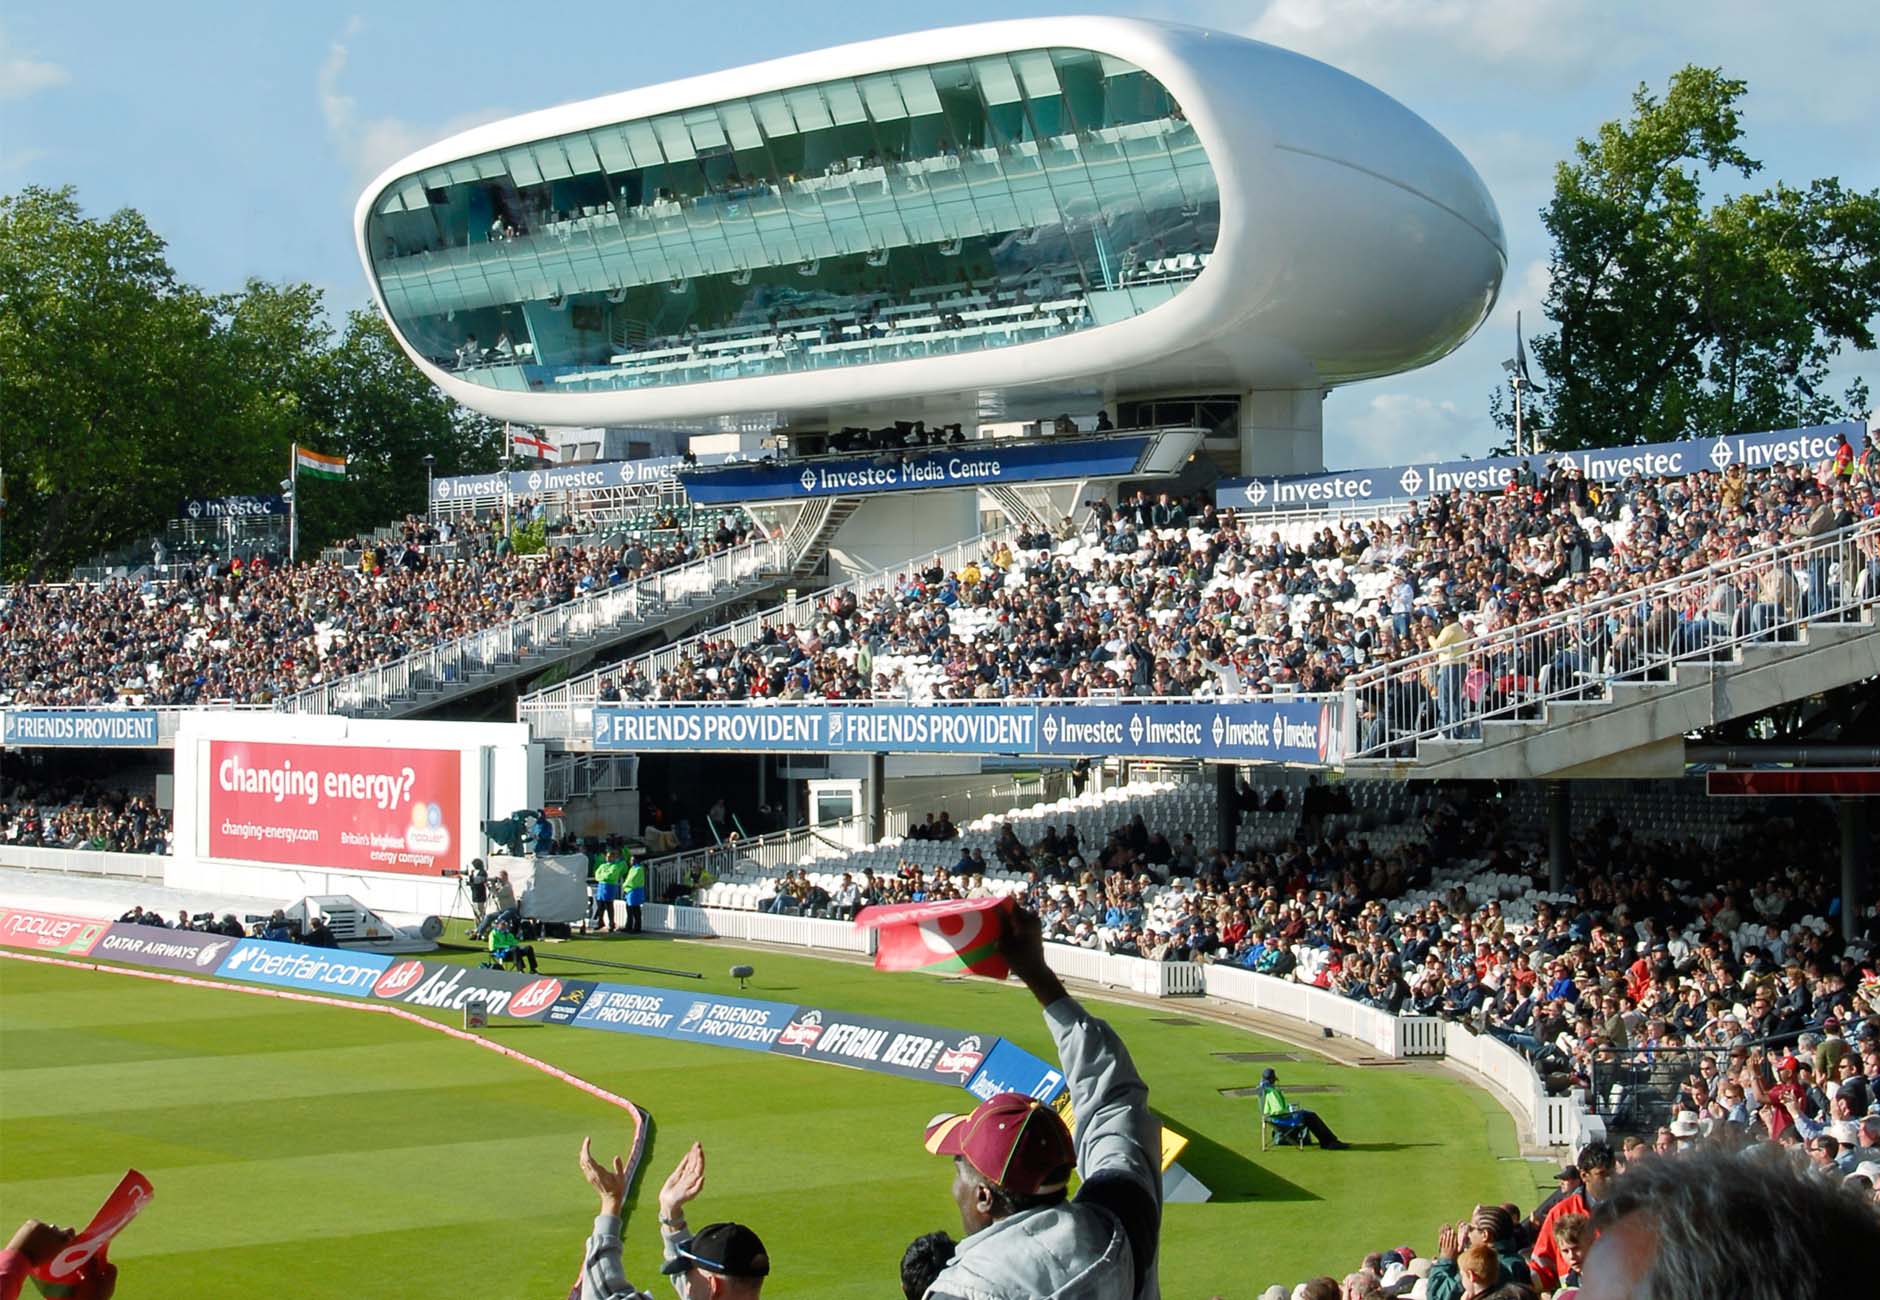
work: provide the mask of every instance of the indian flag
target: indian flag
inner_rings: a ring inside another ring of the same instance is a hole
[[[346,457],[325,455],[297,447],[295,451],[295,464],[298,472],[312,477],[342,481],[346,476]]]

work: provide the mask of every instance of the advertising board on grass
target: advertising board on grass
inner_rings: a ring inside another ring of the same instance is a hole
[[[222,977],[294,988],[318,993],[358,997],[367,996],[392,962],[389,956],[245,938],[237,942],[215,973]]]
[[[138,965],[206,974],[214,973],[229,950],[238,940],[227,935],[182,931],[120,922],[113,924],[91,950],[90,956]]]
[[[799,1007],[770,1050],[774,1053],[816,1060],[926,1081],[963,1086],[978,1070],[997,1041],[996,1037],[821,1008]]]

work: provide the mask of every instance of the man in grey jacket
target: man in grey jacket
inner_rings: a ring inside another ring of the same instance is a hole
[[[953,1195],[968,1233],[926,1293],[928,1300],[1016,1300],[1074,1296],[1084,1300],[1159,1300],[1156,1260],[1162,1207],[1159,1126],[1147,1108],[1147,1088],[1114,1030],[1071,998],[1045,961],[1038,917],[1020,909],[1008,917],[999,950],[1040,1003],[1059,1054],[1075,1117],[1075,1138],[1052,1108],[1019,1093],[1001,1093],[967,1115],[940,1116],[927,1127],[926,1149],[955,1158]],[[1074,1200],[1066,1193],[1073,1166],[1083,1182]]]

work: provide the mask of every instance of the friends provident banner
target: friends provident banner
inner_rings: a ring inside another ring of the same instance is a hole
[[[392,872],[436,876],[441,868],[455,866],[466,842],[461,827],[460,751],[210,740],[205,772],[208,857],[350,871]]]

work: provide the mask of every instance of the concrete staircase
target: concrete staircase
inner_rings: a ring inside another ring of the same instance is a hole
[[[1680,776],[1684,770],[1683,739],[1689,733],[1880,675],[1880,632],[1874,607],[1843,611],[1840,622],[1815,620],[1782,631],[1787,640],[1746,641],[1667,664],[1644,673],[1645,680],[1614,680],[1588,690],[1596,698],[1551,700],[1531,706],[1526,716],[1488,717],[1479,724],[1479,739],[1420,738],[1409,755],[1348,761],[1351,776],[1432,779],[1501,779]]]
[[[767,541],[659,573],[635,583],[553,607],[288,698],[280,703],[281,710],[385,719],[410,716],[520,678],[532,677],[555,665],[589,659],[597,650],[688,623],[765,591],[782,577],[781,548]]]
[[[806,578],[814,575],[842,526],[866,500],[861,496],[839,496],[815,501],[805,507],[788,543],[795,553],[790,573],[796,578]]]

